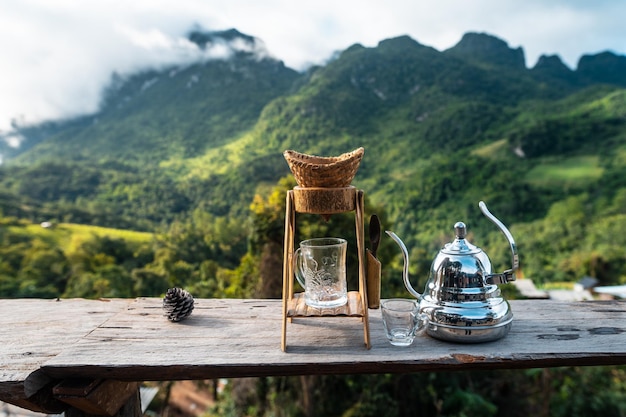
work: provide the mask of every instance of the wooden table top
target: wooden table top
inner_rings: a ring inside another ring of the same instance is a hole
[[[215,378],[315,374],[400,373],[407,372],[592,365],[626,364],[626,301],[565,302],[550,300],[514,300],[510,302],[514,317],[510,333],[501,340],[478,344],[459,344],[443,342],[421,333],[409,348],[389,345],[384,335],[380,310],[369,310],[371,349],[366,349],[363,342],[363,325],[358,317],[318,317],[295,318],[287,326],[287,352],[281,351],[280,342],[282,318],[281,300],[195,299],[195,310],[188,319],[177,323],[170,322],[162,315],[162,300],[158,298],[92,300],[74,299],[50,300],[32,299],[0,300],[0,327],[4,336],[0,348],[0,400],[19,405],[51,381],[73,378],[99,378],[135,381],[162,380],[189,380]]]

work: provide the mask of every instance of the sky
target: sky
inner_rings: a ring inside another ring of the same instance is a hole
[[[282,61],[291,68],[302,70],[313,64],[324,64],[336,53],[356,43],[372,48],[382,40],[407,34],[420,43],[442,51],[455,45],[466,32],[488,33],[506,41],[511,48],[523,47],[528,67],[534,66],[540,55],[558,55],[570,68],[575,69],[580,56],[608,50],[621,55],[626,55],[626,1],[618,0],[384,0],[12,0],[1,0],[0,8],[0,137],[17,147],[20,138],[11,134],[13,123],[27,124],[97,112],[101,92],[114,72],[126,74],[143,69],[182,64],[209,57],[220,58],[228,55],[228,47],[202,52],[184,38],[194,26],[209,30],[236,29],[261,40],[267,54]]]

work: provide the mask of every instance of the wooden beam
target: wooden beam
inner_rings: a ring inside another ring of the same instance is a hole
[[[69,412],[73,416],[82,415],[116,416],[121,409],[128,403],[129,399],[134,398],[139,394],[139,382],[93,379],[68,379],[61,382],[53,388],[53,393],[56,398],[72,406]],[[132,406],[126,406],[131,411],[136,408]],[[132,416],[123,413],[121,416],[128,417]],[[140,417],[141,413],[131,415]]]
[[[74,406],[68,408],[65,412],[65,417],[83,417],[100,416],[104,415],[112,417],[141,417],[143,413],[141,411],[141,397],[138,388],[133,391],[129,392],[124,402],[118,406],[116,412],[110,412],[114,407],[110,404],[102,403],[102,401],[111,401],[117,405],[119,404],[119,397],[107,398],[103,395],[99,400],[95,400],[95,404],[88,402],[77,401]],[[87,410],[94,410],[98,413],[91,413]]]

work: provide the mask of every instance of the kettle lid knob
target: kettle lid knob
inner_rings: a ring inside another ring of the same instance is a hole
[[[465,223],[461,222],[457,222],[454,226],[456,237],[458,239],[465,239],[467,229]]]
[[[467,228],[465,223],[460,221],[454,224],[456,239],[453,241],[444,245],[440,252],[451,255],[459,255],[463,256],[476,254],[482,252],[481,249],[473,245],[466,240]]]

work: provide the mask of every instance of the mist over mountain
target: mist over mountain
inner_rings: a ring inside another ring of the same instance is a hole
[[[59,130],[63,130],[78,126],[86,126],[110,110],[110,100],[124,100],[129,101],[134,94],[131,90],[136,87],[143,92],[159,79],[159,74],[163,75],[161,82],[167,77],[173,78],[176,74],[184,71],[191,67],[198,67],[208,62],[234,61],[245,59],[262,61],[270,56],[261,40],[241,33],[234,29],[223,31],[208,32],[194,26],[188,33],[184,41],[179,41],[170,46],[170,50],[164,51],[163,63],[153,64],[154,68],[134,72],[112,73],[108,83],[102,87],[98,112],[75,117],[45,121],[41,123],[29,123],[20,119],[14,119],[12,123],[13,131],[0,131],[0,155],[5,160],[23,152],[44,138],[52,136]],[[166,63],[177,59],[176,65]],[[190,82],[195,82],[196,77]]]
[[[34,161],[44,157],[52,157],[60,153],[71,158],[73,153],[94,153],[102,156],[115,148],[115,157],[132,152],[125,148],[134,142],[140,147],[147,141],[154,147],[154,137],[144,132],[119,132],[115,136],[100,132],[94,127],[99,123],[113,121],[117,124],[129,117],[143,117],[145,125],[152,125],[166,113],[175,112],[177,116],[167,121],[162,135],[167,136],[169,131],[178,131],[177,126],[202,123],[193,129],[199,132],[204,125],[211,143],[211,130],[216,124],[202,118],[203,112],[212,116],[236,109],[229,123],[247,128],[257,120],[260,110],[273,99],[286,93],[298,79],[306,79],[307,75],[286,68],[281,62],[269,57],[261,40],[233,29],[213,32],[195,28],[188,32],[188,40],[202,50],[211,51],[204,60],[169,67],[163,70],[151,70],[128,75],[113,74],[110,82],[103,91],[100,109],[97,113],[68,120],[53,120],[33,125],[14,125],[16,130],[0,135],[0,152],[3,160],[7,161],[29,150],[36,144],[61,134],[56,141],[65,143],[74,141],[74,152],[54,151],[59,146],[51,144],[22,157],[21,161]],[[526,69],[523,48],[509,48],[505,41],[487,33],[466,33],[454,47],[442,52],[426,47],[422,49],[432,51],[433,59],[427,64],[432,71],[441,60],[448,69],[453,68],[454,58],[471,65],[464,70],[473,71],[477,67],[506,68],[509,73],[500,75],[524,78],[530,74],[536,80],[553,81],[569,91],[592,84],[606,83],[624,86],[626,82],[626,57],[607,52],[581,57],[578,68],[572,71],[556,55],[542,56],[530,71]],[[203,151],[204,139],[181,132],[181,142],[194,142],[183,145],[183,155],[190,156]],[[382,41],[377,49],[384,50],[389,43],[399,50],[407,47],[407,52],[420,44],[407,36]],[[253,88],[277,88],[272,92],[267,91],[258,96],[251,93],[249,82],[267,83],[265,87],[258,85]],[[157,145],[156,151],[166,153],[178,151],[160,148],[180,147],[171,143],[167,146]],[[123,136],[122,148],[113,145]],[[87,140],[86,136],[98,138]],[[220,102],[222,97],[228,104]],[[354,47],[344,52],[349,53]]]

